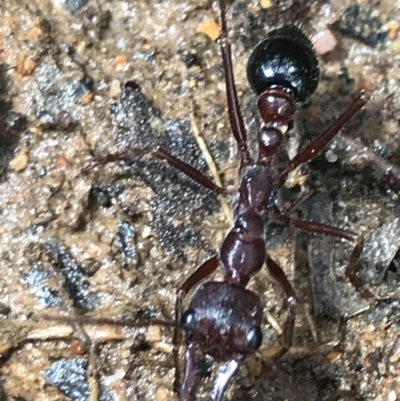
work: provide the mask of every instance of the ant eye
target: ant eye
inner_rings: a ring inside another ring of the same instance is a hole
[[[186,339],[189,340],[193,337],[193,329],[195,328],[196,322],[195,316],[196,314],[194,310],[195,309],[188,309],[183,315],[181,319],[181,323],[185,326],[184,328]]]
[[[188,309],[183,315],[181,319],[181,323],[185,326],[189,328],[194,328],[195,324],[195,313],[194,309]]]
[[[255,327],[251,328],[247,335],[246,342],[247,340],[247,346],[251,349],[256,350],[261,346],[263,337],[261,329],[259,326],[253,326]]]

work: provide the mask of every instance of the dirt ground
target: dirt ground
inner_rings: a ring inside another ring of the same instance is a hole
[[[192,112],[220,170],[225,185],[233,189],[237,184],[236,147],[228,126],[225,89],[218,44],[198,29],[213,27],[205,22],[218,19],[217,1],[205,0],[52,0],[5,0],[1,1],[0,56],[0,401],[176,400],[172,387],[174,375],[170,329],[82,326],[43,320],[43,314],[72,316],[86,314],[97,317],[172,319],[176,287],[205,259],[216,252],[224,232],[224,217],[218,198],[172,168],[150,157],[150,151],[160,144],[207,174],[208,168],[192,134],[189,118]],[[255,98],[246,81],[246,64],[251,51],[267,31],[286,22],[299,22],[312,37],[328,28],[338,43],[331,52],[320,56],[321,81],[316,94],[296,114],[296,128],[283,146],[281,160],[291,156],[326,127],[348,105],[356,92],[364,88],[372,99],[319,158],[303,167],[292,188],[282,190],[279,203],[296,217],[321,221],[356,231],[365,237],[366,247],[357,269],[361,279],[380,300],[368,304],[343,276],[353,244],[309,235],[273,224],[267,233],[269,253],[283,266],[304,302],[296,326],[296,346],[278,362],[269,374],[257,376],[257,364],[246,363],[225,395],[228,400],[361,400],[394,401],[400,398],[400,169],[400,1],[301,0],[237,0],[228,10],[229,33],[233,44],[234,71],[248,129],[253,139],[260,125]],[[262,271],[250,285],[262,298],[266,309],[282,327],[288,310],[281,289]],[[215,373],[209,359],[199,359],[200,378],[195,399],[205,400]],[[263,353],[269,354],[282,344],[280,337],[265,318]],[[107,164],[98,160],[116,152],[124,154],[126,160]],[[83,350],[91,338],[92,352]]]

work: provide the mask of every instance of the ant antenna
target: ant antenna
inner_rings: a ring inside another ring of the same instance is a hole
[[[68,316],[57,316],[44,314],[39,316],[38,315],[38,319],[61,322],[72,324],[77,323],[87,325],[105,325],[120,326],[132,328],[139,328],[152,326],[157,325],[165,327],[169,327],[187,330],[192,330],[192,328],[186,326],[180,323],[172,321],[160,319],[149,319],[141,321],[130,320],[126,319],[122,319],[118,320],[109,318],[90,318],[83,316],[76,316],[72,317]]]

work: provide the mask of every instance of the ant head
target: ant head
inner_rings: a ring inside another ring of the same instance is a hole
[[[300,28],[294,25],[286,25],[270,32],[267,36],[254,50],[249,60],[247,69],[248,81],[255,92],[260,95],[267,90],[273,88],[280,88],[287,92],[299,102],[303,102],[309,98],[315,91],[318,85],[319,79],[319,72],[318,61],[312,44],[310,40]]]
[[[194,295],[188,310],[184,314],[180,323],[184,324],[187,341],[191,343],[197,343],[201,351],[217,360],[227,360],[233,358],[241,358],[257,350],[262,342],[262,333],[260,327],[263,311],[260,299],[253,293],[238,285],[226,282],[208,282],[199,288]]]

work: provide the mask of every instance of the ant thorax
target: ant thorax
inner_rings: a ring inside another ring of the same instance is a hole
[[[271,167],[257,164],[252,164],[244,168],[241,178],[241,183],[239,189],[239,197],[237,207],[237,215],[249,211],[254,211],[261,219],[262,217],[265,225],[269,213],[274,204],[277,197],[279,178],[276,170],[272,169]]]

